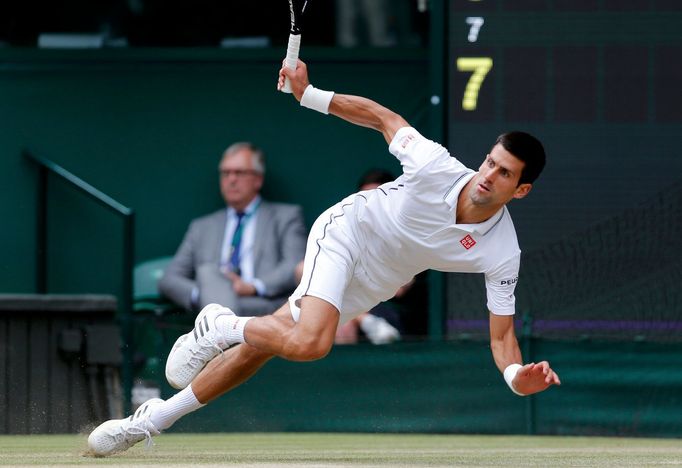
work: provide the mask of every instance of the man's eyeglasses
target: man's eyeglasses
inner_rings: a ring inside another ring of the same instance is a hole
[[[255,170],[249,169],[234,169],[236,170],[228,169],[220,169],[219,172],[222,177],[229,177],[230,175],[234,175],[238,178],[242,178],[248,175],[255,175],[259,173]]]

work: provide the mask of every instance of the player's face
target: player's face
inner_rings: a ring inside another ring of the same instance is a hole
[[[253,169],[251,152],[247,148],[223,158],[219,166],[220,176],[220,187],[223,197],[228,205],[239,211],[243,210],[259,193],[263,183],[263,178],[262,174],[258,173]]]
[[[518,159],[498,143],[486,157],[479,169],[478,173],[475,177],[469,193],[470,198],[475,205],[502,206],[513,198],[523,198],[530,190],[532,184],[518,184],[525,163]]]

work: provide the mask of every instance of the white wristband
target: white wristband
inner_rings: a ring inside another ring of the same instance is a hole
[[[517,363],[513,363],[506,367],[503,373],[504,379],[511,390],[517,395],[522,396],[526,396],[518,391],[513,387],[513,381],[519,369],[523,367],[523,366]]]
[[[300,101],[300,105],[317,111],[326,114],[328,114],[329,105],[335,92],[321,90],[316,88],[310,83],[305,90]]]

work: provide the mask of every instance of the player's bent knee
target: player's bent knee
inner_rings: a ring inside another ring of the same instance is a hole
[[[296,336],[291,340],[289,349],[288,358],[292,360],[301,361],[308,361],[317,360],[325,357],[330,351],[333,343],[316,336]]]
[[[309,349],[310,354],[308,356],[310,360],[314,360],[321,359],[327,356],[331,349],[331,345],[323,344],[319,343]]]

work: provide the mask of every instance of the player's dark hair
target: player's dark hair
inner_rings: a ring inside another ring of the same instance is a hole
[[[519,131],[513,131],[500,135],[494,144],[499,144],[506,150],[517,158],[525,163],[519,181],[519,185],[525,183],[533,183],[541,173],[545,165],[546,157],[543,146],[538,139],[527,133]]]
[[[361,177],[358,182],[358,189],[368,184],[383,184],[395,180],[395,177],[388,171],[383,169],[373,168],[365,172]]]

